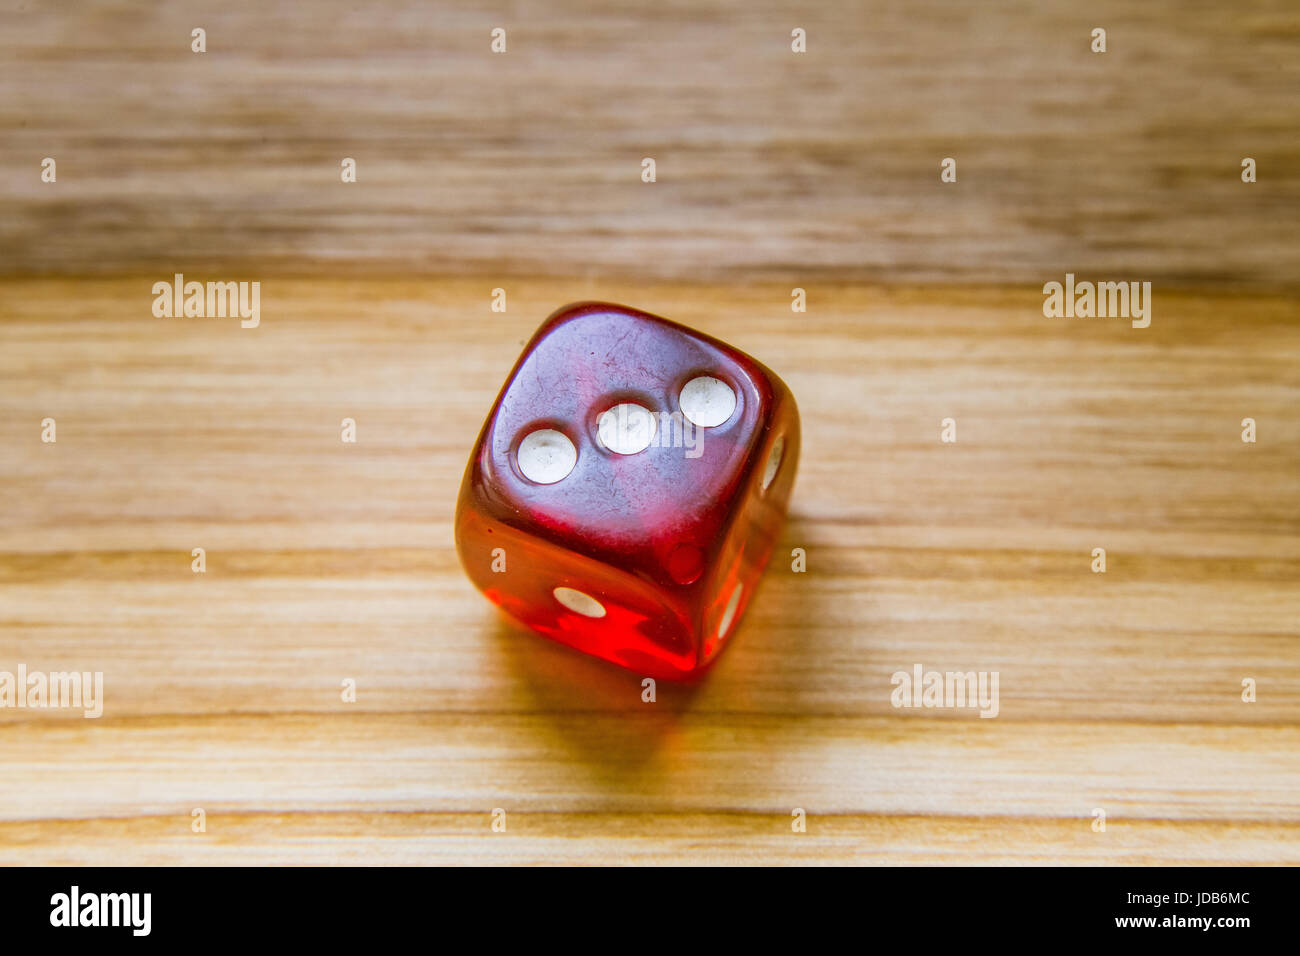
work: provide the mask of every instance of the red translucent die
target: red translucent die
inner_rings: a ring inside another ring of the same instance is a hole
[[[715,339],[639,310],[603,303],[582,303],[564,307],[547,319],[529,342],[488,415],[464,476],[454,523],[459,558],[475,585],[516,620],[555,640],[654,677],[687,677],[712,661],[744,614],[781,529],[796,470],[800,433],[796,404],[786,385],[761,363]]]

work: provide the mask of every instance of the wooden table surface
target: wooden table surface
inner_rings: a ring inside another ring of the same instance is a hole
[[[0,863],[1300,863],[1300,148],[1295,91],[1300,14],[1283,2],[1235,8],[1007,3],[977,12],[933,2],[886,7],[628,3],[597,14],[573,0],[480,14],[470,4],[349,6],[332,0],[308,18],[286,3],[57,8],[16,5],[0,11],[0,529],[0,671],[103,671],[104,715],[0,707]],[[625,302],[718,335],[771,365],[792,387],[803,413],[804,447],[787,530],[735,643],[702,684],[659,684],[655,703],[642,702],[640,678],[516,630],[469,584],[451,546],[454,499],[476,430],[524,340],[554,307],[585,297]],[[1065,276],[1154,282],[1153,321],[1044,317],[1042,284]],[[152,285],[179,272],[198,280],[259,280],[262,321],[154,318]],[[999,673],[999,713],[893,707],[891,674],[924,669]],[[511,30],[505,57],[487,51],[498,18]],[[809,54],[789,52],[790,28],[809,29]],[[1110,28],[1106,55],[1087,51],[1095,25]],[[939,183],[942,157],[958,157],[958,183]],[[208,28],[208,53],[189,52],[191,27]],[[338,181],[342,156],[358,159],[358,183]],[[1259,160],[1259,183],[1240,182],[1241,157]],[[642,157],[658,159],[658,182],[639,181]],[[57,183],[40,182],[42,157],[58,159]],[[808,313],[790,311],[792,286],[807,289]],[[356,420],[356,444],[340,441],[342,419]]]
[[[1149,330],[1101,320],[1044,320],[1038,292],[829,286],[814,291],[810,316],[792,316],[784,288],[519,281],[505,315],[490,314],[488,290],[475,281],[268,281],[258,330],[224,320],[154,320],[148,280],[9,281],[3,288],[3,477],[8,503],[0,533],[0,661],[39,670],[103,670],[105,715],[0,709],[0,860],[9,861],[984,861],[1300,861],[1300,666],[1297,662],[1300,498],[1300,308],[1285,299],[1164,295]],[[778,556],[733,646],[703,685],[660,685],[656,703],[642,703],[640,679],[509,627],[463,577],[452,547],[450,519],[468,447],[523,338],[554,303],[582,294],[637,302],[770,358],[799,397],[807,437],[783,553],[806,548],[805,574]],[[890,676],[919,662],[928,669],[1000,672],[1000,714],[893,708]],[[1241,418],[1257,419],[1259,442],[1240,441]],[[43,417],[57,419],[57,444],[39,441]],[[957,420],[957,443],[940,442],[942,418]],[[339,440],[343,417],[357,421],[357,444]],[[190,833],[194,807],[207,811],[207,833]],[[791,832],[792,809],[807,811],[808,833]],[[1107,572],[1092,573],[1092,548],[1106,548]],[[489,829],[492,809],[507,810],[506,833]],[[206,549],[206,573],[191,572],[194,547]],[[1245,677],[1259,686],[1255,704],[1240,700]],[[1107,811],[1106,833],[1090,829],[1095,808]],[[346,678],[357,681],[356,703],[340,700]]]

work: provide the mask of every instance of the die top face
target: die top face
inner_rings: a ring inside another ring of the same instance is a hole
[[[648,313],[604,303],[583,303],[560,310],[543,324],[525,350],[491,412],[477,452],[480,500],[501,522],[518,523],[526,514],[530,533],[593,557],[620,562],[667,584],[689,585],[701,575],[712,540],[726,522],[738,486],[754,460],[774,398],[773,384],[760,364],[721,342]]]

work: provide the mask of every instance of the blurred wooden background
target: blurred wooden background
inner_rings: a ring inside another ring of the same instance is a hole
[[[467,5],[408,5],[98,4],[78,12],[6,2],[0,22],[0,670],[103,670],[106,716],[0,708],[0,863],[492,862],[1300,863],[1300,304],[1297,298],[1300,14],[1291,6],[997,4],[991,9],[946,5],[619,4],[598,12],[568,1],[479,12]],[[554,306],[588,296],[624,301],[714,333],[768,362],[793,386],[805,419],[805,450],[782,551],[808,549],[806,575],[777,558],[731,650],[700,686],[659,685],[658,703],[641,703],[639,679],[508,627],[461,574],[450,541],[455,494],[474,434],[523,341]],[[928,669],[1000,671],[1000,715],[893,709],[889,675],[919,663]],[[1155,283],[1153,322],[1043,318],[1041,285],[1065,274]],[[262,282],[262,321],[153,318],[151,284],[172,276]],[[490,55],[488,30],[506,26],[510,52]],[[1087,51],[1091,27],[1108,28],[1108,54]],[[790,286],[808,289],[808,315],[790,313]],[[792,27],[808,29],[809,54],[788,52]],[[358,159],[359,183],[339,183],[341,157]],[[938,182],[942,157],[958,158],[958,183]],[[208,54],[189,53],[191,27],[207,29]],[[1259,161],[1259,183],[1240,183],[1241,157]],[[641,157],[656,157],[659,182],[640,183]],[[58,159],[58,183],[39,182],[42,157]],[[357,419],[358,444],[339,442],[342,418]],[[939,442],[942,418],[958,420],[958,443]],[[489,311],[492,288],[507,288],[509,312]],[[40,443],[42,418],[58,420],[58,443]],[[1092,548],[1107,548],[1108,573],[1090,572]],[[207,549],[207,573],[190,572],[193,547]],[[1240,442],[1244,417],[1258,421],[1258,443]],[[808,812],[808,833],[790,832],[794,807]],[[344,678],[358,681],[356,704],[339,700]],[[1245,677],[1258,681],[1258,702],[1240,701]]]
[[[594,5],[580,0],[380,4],[266,2],[54,5],[6,1],[0,14],[0,271],[110,275],[142,267],[309,273],[619,275],[632,279],[855,279],[1041,283],[1063,271],[1131,274],[1158,283],[1201,281],[1295,286],[1300,196],[1296,92],[1300,85],[1300,13],[1292,2],[1057,2],[731,3],[655,0]],[[958,184],[939,184],[942,158],[958,159]],[[489,52],[492,27],[507,28],[508,53]],[[57,186],[39,181],[44,156],[58,160]],[[1108,53],[1090,53],[1092,28],[1108,29]],[[357,159],[358,183],[340,183],[341,158]],[[1240,161],[1257,159],[1259,182],[1242,184]],[[807,30],[808,53],[790,53],[793,27]],[[658,182],[640,183],[641,160],[657,160]],[[207,53],[190,52],[192,28],[207,30]]]

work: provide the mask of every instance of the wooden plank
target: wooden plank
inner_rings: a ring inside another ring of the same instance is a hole
[[[786,284],[700,285],[547,278],[509,282],[509,312],[489,313],[490,284],[467,279],[269,279],[263,286],[263,323],[152,317],[151,275],[110,279],[8,279],[0,292],[0,669],[104,671],[104,717],[86,721],[77,711],[0,708],[0,862],[1293,862],[1300,860],[1300,421],[1300,304],[1290,297],[1159,292],[1150,329],[1114,320],[1044,318],[1037,289],[810,284],[810,314],[792,315]],[[804,459],[781,549],[735,645],[700,686],[660,685],[656,704],[641,703],[639,679],[514,630],[468,585],[451,550],[450,519],[463,464],[486,409],[523,340],[551,308],[581,296],[626,301],[715,333],[771,363],[793,386],[805,421]],[[892,707],[890,675],[919,663],[928,669],[999,671],[999,715]],[[340,442],[341,418],[357,419],[359,443]],[[958,420],[958,442],[940,442],[940,419]],[[207,834],[188,831],[193,807],[207,810]],[[207,548],[207,573],[191,573],[191,548]],[[507,809],[508,833],[492,834],[488,813]],[[44,417],[58,419],[57,444],[39,441]],[[808,550],[807,573],[790,571],[792,547]],[[1257,419],[1258,443],[1240,441],[1242,418]],[[1093,547],[1107,548],[1108,572],[1090,571]],[[794,807],[808,812],[807,834],[789,831]],[[344,677],[359,682],[355,705],[339,700]],[[1240,699],[1246,677],[1258,681],[1257,703]],[[1107,810],[1107,832],[1092,832],[1093,809]]]
[[[493,286],[519,274],[725,279],[1045,282],[1069,270],[1096,278],[1295,287],[1300,193],[1295,64],[1300,62],[1300,8],[1283,0],[1239,6],[1159,0],[1144,3],[1017,0],[973,7],[937,0],[892,4],[825,3],[796,7],[770,0],[512,4],[315,2],[308,16],[293,4],[240,1],[108,7],[35,4],[0,12],[0,269],[10,275],[189,271],[207,278],[259,278],[280,273],[484,275]],[[492,55],[489,32],[508,28],[508,53]],[[940,183],[940,161],[957,159],[958,182]],[[40,161],[56,158],[58,183],[40,182]],[[791,53],[791,29],[807,30],[808,53]],[[1107,53],[1090,52],[1093,28],[1108,29]],[[191,29],[207,29],[207,53],[191,53]],[[342,158],[357,160],[357,183],[340,182]],[[1258,182],[1241,182],[1242,158],[1257,160]],[[642,158],[657,160],[657,182],[641,183]]]
[[[800,865],[1238,865],[1264,862],[1295,865],[1299,859],[1293,826],[1112,820],[1105,833],[1093,833],[1085,822],[1011,818],[827,816],[810,818],[808,832],[795,835],[781,814],[508,814],[506,831],[493,834],[483,814],[377,813],[214,815],[205,834],[192,833],[188,816],[0,824],[0,861],[57,865],[121,865],[125,847],[129,860],[150,865],[374,865],[379,862],[413,866],[473,863],[487,865]]]

